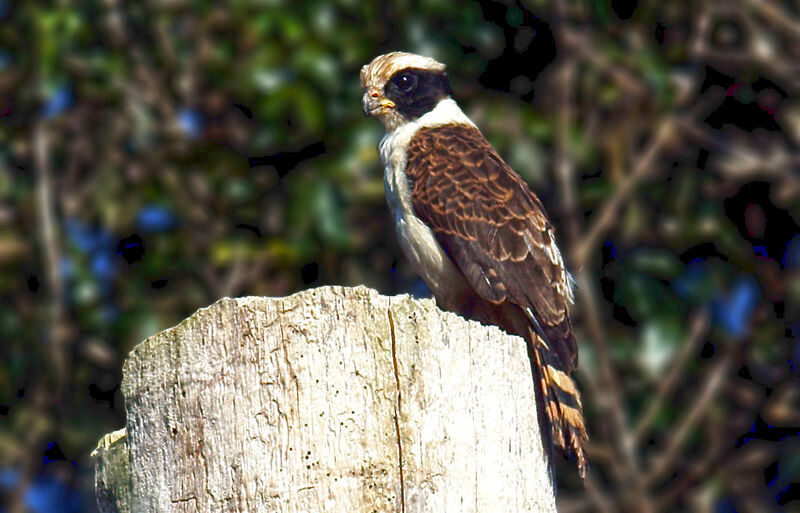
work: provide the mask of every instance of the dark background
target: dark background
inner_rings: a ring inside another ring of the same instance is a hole
[[[800,511],[800,385],[800,235],[800,2],[755,0],[682,2],[547,1],[489,2],[234,1],[227,3],[197,0],[0,1],[0,512],[94,512],[90,452],[103,434],[124,426],[120,363],[135,344],[226,295],[283,295],[322,284],[368,285],[386,294],[426,292],[401,256],[388,219],[376,146],[384,129],[361,115],[358,69],[379,53],[400,49],[430,55],[448,64],[457,100],[501,153],[542,198],[558,230],[560,244],[579,285],[574,313],[581,353],[580,381],[588,424],[590,475],[583,489],[570,463],[559,464],[560,512],[749,512]]]

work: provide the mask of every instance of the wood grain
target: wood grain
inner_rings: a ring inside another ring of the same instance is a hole
[[[524,340],[438,310],[431,300],[416,301],[406,296],[388,298],[366,288],[323,287],[280,298],[223,299],[134,348],[124,367],[123,391],[127,414],[126,429],[105,437],[94,452],[98,500],[102,512],[265,512],[512,511],[555,512],[554,493],[539,433],[531,371]]]

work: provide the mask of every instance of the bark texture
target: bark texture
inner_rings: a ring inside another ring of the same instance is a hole
[[[406,296],[386,297],[366,288],[323,287],[284,298],[255,297],[223,299],[136,347],[125,362],[123,385],[127,415],[126,429],[104,436],[94,453],[97,495],[101,511],[106,512],[483,512],[555,512],[554,493],[539,431],[531,369],[524,340],[441,311],[429,300],[417,301]]]

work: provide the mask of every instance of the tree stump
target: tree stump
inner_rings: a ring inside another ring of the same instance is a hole
[[[538,512],[555,512],[554,490],[538,427],[533,379],[524,340],[439,310],[431,300],[382,296],[367,288],[322,287],[283,298],[251,297],[221,300],[138,345],[126,360],[122,385],[127,415],[126,428],[103,437],[94,453],[98,503],[102,512]]]

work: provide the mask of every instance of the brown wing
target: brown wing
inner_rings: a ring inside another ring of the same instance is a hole
[[[412,204],[416,215],[432,229],[439,244],[458,267],[481,300],[476,308],[471,298],[465,298],[462,315],[496,324],[529,340],[535,361],[534,369],[539,380],[538,390],[549,423],[552,442],[575,456],[581,477],[586,475],[584,444],[587,438],[583,421],[580,395],[569,374],[577,367],[577,349],[568,314],[570,295],[568,277],[554,239],[553,230],[538,199],[519,176],[502,160],[477,129],[462,124],[420,130],[412,139],[408,147],[406,173],[412,185]]]
[[[447,125],[420,130],[409,143],[406,173],[412,183],[412,201],[415,214],[432,229],[439,243],[460,269],[476,292],[484,299],[496,304],[508,301],[530,311],[561,358],[566,371],[573,371],[577,364],[577,351],[568,316],[569,286],[567,275],[554,241],[553,229],[540,202],[523,181],[499,156],[477,129],[463,125]],[[517,333],[526,338],[528,333]]]

